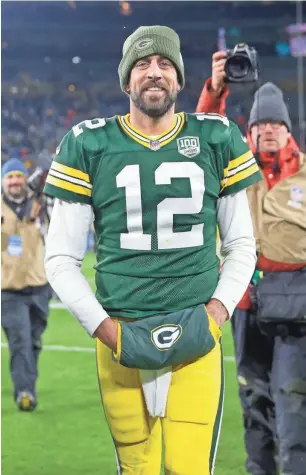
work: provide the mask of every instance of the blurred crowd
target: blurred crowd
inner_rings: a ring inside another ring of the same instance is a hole
[[[90,84],[86,87],[78,87],[72,84],[57,86],[51,83],[37,84],[37,79],[27,74],[20,73],[14,86],[8,86],[3,92],[1,117],[2,121],[2,133],[1,158],[4,163],[10,156],[22,159],[28,168],[34,164],[47,168],[51,161],[57,146],[67,131],[74,125],[86,119],[91,119],[97,117],[108,117],[118,114],[126,114],[129,100],[123,95],[115,78],[96,84]],[[199,80],[196,89],[189,81],[180,104],[180,109],[193,111],[202,84]],[[44,88],[48,84],[48,93]]]
[[[14,157],[19,158],[26,162],[26,165],[29,169],[34,164],[47,168],[51,161],[57,146],[65,134],[72,126],[85,118],[88,114],[93,117],[99,114],[97,110],[90,109],[88,101],[85,94],[81,97],[66,99],[60,96],[57,98],[49,98],[42,94],[37,94],[36,96],[24,97],[3,97],[1,117],[2,119],[2,161],[6,161],[10,157]]]
[[[101,83],[97,85],[96,90],[92,84],[87,88],[77,88],[72,84],[60,89],[53,88],[50,82],[51,93],[47,94],[43,91],[30,94],[21,92],[35,80],[26,75],[26,80],[20,74],[18,94],[12,88],[6,95],[3,91],[1,118],[2,124],[1,159],[3,163],[10,157],[21,158],[29,169],[36,165],[47,169],[51,163],[52,157],[59,143],[68,130],[74,125],[84,120],[99,117],[110,117],[117,114],[126,114],[128,106],[128,99],[120,90],[116,78],[113,78],[113,82]],[[252,86],[246,93],[242,91],[235,91],[235,86],[229,102],[228,114],[243,130],[246,123],[249,109],[249,104],[252,99]],[[203,84],[209,73],[205,74],[205,68],[202,74],[187,80],[186,87],[178,101],[178,109],[190,112],[194,111]],[[297,130],[297,115],[292,112],[293,130]],[[289,108],[296,100],[296,95],[293,94],[289,103]]]
[[[29,169],[35,164],[47,169],[58,144],[70,127],[83,120],[98,117],[108,117],[118,114],[125,114],[128,109],[128,99],[120,90],[117,73],[123,39],[140,24],[161,22],[161,18],[169,18],[168,24],[176,29],[180,35],[186,72],[186,86],[178,101],[178,109],[188,112],[194,111],[204,82],[210,74],[210,60],[212,52],[220,46],[218,38],[221,26],[225,26],[227,48],[231,48],[239,41],[246,41],[257,49],[262,65],[261,81],[273,81],[283,90],[293,123],[293,132],[298,140],[298,105],[296,58],[277,56],[277,46],[286,44],[285,26],[295,21],[295,9],[290,2],[283,2],[281,9],[276,2],[255,2],[251,8],[248,2],[193,2],[192,7],[187,9],[184,1],[174,7],[167,2],[146,2],[145,9],[142,1],[131,4],[127,2],[34,2],[25,6],[5,3],[2,42],[3,71],[2,76],[2,134],[1,157],[3,163],[10,157],[21,158]],[[227,115],[244,128],[257,84],[231,87],[231,96],[228,102]],[[263,17],[272,28],[258,29]],[[20,49],[20,37],[23,43]]]

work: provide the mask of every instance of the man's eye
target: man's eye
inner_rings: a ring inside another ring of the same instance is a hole
[[[137,67],[144,67],[148,64],[146,63],[148,62],[142,61],[137,63]]]

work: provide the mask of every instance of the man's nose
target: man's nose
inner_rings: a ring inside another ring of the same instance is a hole
[[[162,77],[161,71],[157,62],[151,62],[150,66],[148,69],[147,73],[147,77],[154,80],[161,79]]]
[[[267,132],[271,132],[273,131],[272,124],[268,122],[265,124],[265,131]]]

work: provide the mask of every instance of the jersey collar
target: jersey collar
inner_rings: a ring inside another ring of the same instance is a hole
[[[158,150],[161,147],[165,146],[179,134],[183,127],[185,122],[185,114],[183,112],[175,114],[173,126],[162,134],[153,138],[144,134],[140,131],[131,125],[130,120],[130,114],[123,116],[117,116],[119,124],[127,135],[140,144],[154,151]]]

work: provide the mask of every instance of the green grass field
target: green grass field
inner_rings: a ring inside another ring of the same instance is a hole
[[[8,350],[2,347],[2,475],[116,475],[113,446],[101,405],[96,375],[94,343],[69,313],[62,309],[52,309],[47,330],[44,336],[44,350],[41,355],[40,364],[40,374],[38,387],[39,397],[39,405],[35,413],[20,413],[16,408],[12,398],[12,388],[8,368]],[[244,453],[240,406],[238,401],[235,365],[234,361],[226,361],[226,391],[223,426],[216,465],[215,475],[246,475],[244,467]],[[225,357],[234,355],[229,323],[224,326],[223,346]],[[94,257],[90,253],[86,258],[83,269],[90,282],[93,283],[93,271]],[[3,334],[1,342],[6,342]]]

